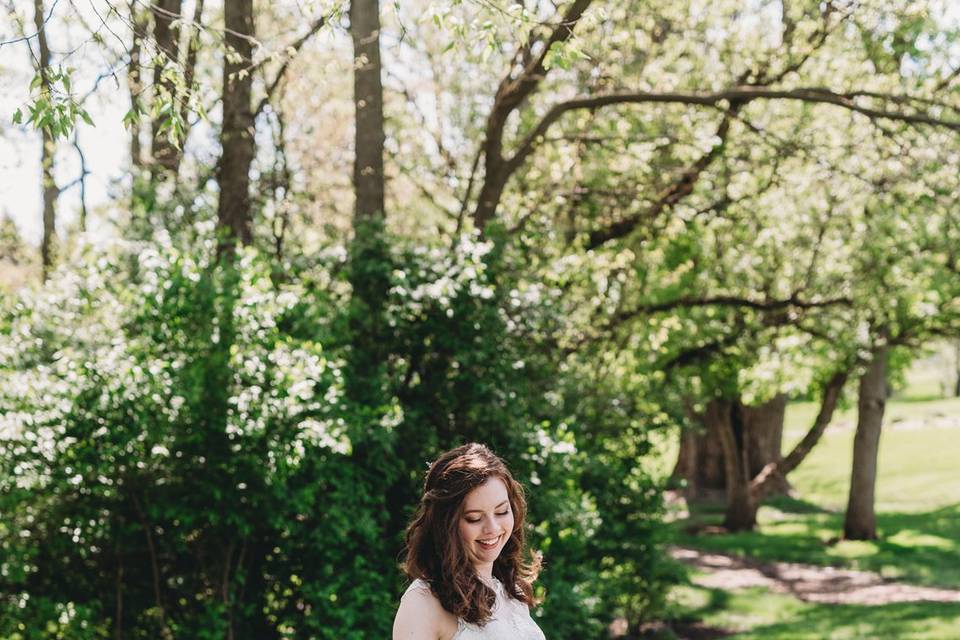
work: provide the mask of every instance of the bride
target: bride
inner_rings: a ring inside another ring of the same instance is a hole
[[[405,572],[412,581],[403,596],[394,621],[393,640],[545,640],[544,635],[530,616],[529,608],[535,604],[532,587],[539,569],[539,563],[526,564],[523,560],[525,550],[524,523],[526,508],[522,485],[516,482],[503,462],[484,445],[471,443],[444,453],[430,466],[419,506],[406,534]]]

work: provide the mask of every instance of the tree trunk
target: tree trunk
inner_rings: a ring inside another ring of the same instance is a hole
[[[727,501],[727,508],[723,526],[730,531],[740,531],[751,530],[755,527],[757,506],[750,498],[749,485],[749,460],[742,414],[738,402],[719,399],[715,399],[708,403],[705,413],[705,418],[719,441],[723,452]]]
[[[356,123],[355,140],[355,160],[353,177],[356,197],[355,214],[357,220],[384,217],[384,136],[383,95],[381,74],[379,0],[353,0],[350,9],[351,32],[354,50],[354,98]]]
[[[782,462],[782,447],[785,413],[787,398],[785,394],[779,394],[767,402],[757,405],[739,405],[744,426],[749,465],[749,477],[754,478],[769,464]],[[784,475],[778,474],[772,482],[771,494],[787,494],[791,488]]]
[[[53,134],[49,127],[41,127],[42,144],[41,157],[42,205],[43,215],[41,250],[42,278],[44,282],[48,279],[56,258],[56,205],[60,190],[55,182],[54,167],[56,144]],[[49,101],[51,92],[49,73],[51,55],[45,32],[45,13],[43,0],[34,0],[34,19],[39,49],[39,58],[37,62],[37,71],[41,79],[41,90]]]
[[[223,84],[223,120],[221,134],[222,155],[219,168],[220,196],[218,206],[218,227],[224,235],[219,249],[230,251],[238,238],[244,245],[252,241],[252,215],[249,191],[250,170],[255,150],[254,130],[255,125],[251,102],[252,75],[250,71],[252,48],[251,38],[255,36],[252,0],[231,0],[224,5],[226,33],[225,40],[228,50],[225,58]]]
[[[348,322],[351,348],[347,355],[345,370],[345,394],[359,410],[350,425],[351,459],[357,491],[382,516],[376,522],[376,533],[367,537],[360,552],[367,566],[381,567],[380,573],[387,581],[391,567],[386,560],[400,552],[392,544],[401,532],[389,529],[397,507],[386,500],[400,477],[391,461],[396,459],[392,440],[381,427],[382,409],[386,402],[388,342],[386,308],[392,266],[384,227],[386,216],[384,197],[384,151],[385,129],[381,73],[379,0],[352,0],[350,7],[350,27],[354,56],[355,155],[353,177],[355,203],[352,238],[349,248],[348,278],[352,287]]]
[[[717,418],[717,412],[707,412],[703,415],[692,416],[694,420],[700,422],[704,428],[700,433],[690,430],[682,432],[679,455],[672,476],[686,480],[686,497],[693,499],[716,499],[726,494],[726,487],[723,451],[718,429],[707,421]],[[750,478],[755,477],[768,463],[780,462],[784,418],[787,399],[785,395],[779,394],[768,402],[754,406],[745,405],[738,400],[733,401],[740,413],[746,438],[746,447]],[[786,493],[790,486],[781,475],[774,493]]]
[[[176,86],[173,81],[165,77],[163,71],[168,68],[175,68],[179,61],[179,29],[172,23],[181,13],[181,0],[156,0],[152,5],[154,19],[153,40],[159,54],[158,61],[154,67],[154,100],[170,101],[171,109],[160,113],[151,121],[151,136],[152,176],[154,180],[175,178],[179,161],[179,151],[169,138],[169,130],[164,129],[165,122],[179,113]],[[236,3],[231,0],[225,3],[225,15],[230,13],[232,4],[244,5],[243,0]],[[231,36],[229,23],[225,37],[229,45]],[[246,30],[236,29],[242,33],[252,33]]]
[[[135,34],[129,51],[128,71],[127,76],[131,111],[138,112],[142,101],[142,92],[143,88],[141,59],[142,41],[136,34],[143,34],[147,26],[146,13],[138,7],[135,0],[130,2],[130,13],[129,18],[134,27]],[[130,121],[130,148],[132,169],[137,173],[143,166],[143,154],[141,142],[141,136],[142,126],[139,118],[135,118]]]
[[[183,146],[186,142],[185,138],[189,130],[189,124],[187,120],[189,116],[190,95],[193,91],[198,53],[200,46],[200,32],[203,22],[204,0],[197,0],[194,9],[193,22],[190,31],[184,68],[184,80],[185,94],[179,97],[179,116],[183,126],[183,133],[184,137],[179,148],[175,149],[176,164],[172,167],[175,175],[179,173],[179,167],[183,157]]]
[[[672,477],[686,480],[685,494],[688,499],[712,500],[721,498],[725,493],[726,488],[723,452],[716,430],[711,427],[706,415],[697,416],[697,420],[704,426],[704,431],[684,430],[681,434],[680,449]]]
[[[819,441],[831,420],[849,373],[849,369],[845,367],[832,375],[825,385],[819,411],[813,424],[799,443],[779,462],[769,463],[750,481],[750,490],[753,501],[758,503],[777,487],[779,476],[785,477],[802,463]]]
[[[858,420],[854,446],[850,491],[844,526],[844,538],[855,540],[876,540],[875,491],[879,443],[886,400],[887,374],[887,348],[883,347],[874,352],[874,358],[860,379],[858,403]]]
[[[354,51],[355,160],[353,176],[355,199],[353,227],[354,237],[351,243],[349,279],[353,290],[349,323],[353,344],[348,361],[347,395],[361,405],[372,407],[380,405],[386,358],[383,336],[385,324],[384,313],[389,285],[389,259],[384,232],[385,211],[384,194],[384,150],[385,130],[381,73],[379,0],[352,0],[350,7],[350,28]]]
[[[956,376],[954,390],[954,397],[960,397],[960,340],[955,345],[955,370]]]

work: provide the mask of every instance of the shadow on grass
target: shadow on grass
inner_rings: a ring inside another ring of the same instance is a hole
[[[866,542],[838,541],[842,532],[843,514],[830,512],[800,500],[780,498],[763,507],[759,529],[753,532],[728,533],[721,530],[722,510],[713,505],[706,508],[696,504],[690,506],[690,518],[671,523],[674,543],[704,550],[737,555],[765,562],[789,562],[842,567],[878,572],[883,576],[921,585],[960,589],[960,503],[923,513],[882,513],[878,515],[879,540]]]
[[[728,592],[713,588],[687,587],[688,591],[695,591],[700,605],[678,604],[674,619],[669,625],[675,632],[675,638],[699,638],[699,628],[727,633],[729,637],[748,639],[835,639],[924,638],[955,639],[960,620],[960,604],[931,603],[927,602],[900,603],[877,606],[816,604],[802,602],[788,595],[773,593],[760,587]],[[721,633],[713,637],[724,637]]]
[[[924,638],[956,638],[957,626],[960,622],[960,605],[936,603],[917,602],[890,604],[879,606],[825,605],[811,606],[793,614],[789,618],[772,623],[753,627],[749,632],[737,634],[736,638]]]
[[[763,503],[785,513],[798,514],[829,514],[835,512],[810,502],[797,498],[784,495],[774,497]]]

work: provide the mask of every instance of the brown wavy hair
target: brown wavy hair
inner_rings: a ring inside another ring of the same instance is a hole
[[[531,606],[536,604],[532,587],[540,568],[539,557],[526,561],[525,525],[526,503],[523,487],[515,480],[503,461],[483,444],[470,443],[443,453],[431,464],[425,479],[423,495],[413,519],[406,530],[406,557],[402,567],[411,581],[418,578],[427,582],[445,610],[468,622],[483,626],[490,619],[496,596],[494,591],[480,580],[460,539],[459,524],[466,495],[492,477],[500,477],[506,486],[514,521],[513,529],[493,567],[493,575],[500,580],[509,596]]]

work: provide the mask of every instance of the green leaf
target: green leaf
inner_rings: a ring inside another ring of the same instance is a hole
[[[12,120],[14,124],[21,124],[22,120],[22,115],[23,117],[22,110],[19,108],[14,112]]]

